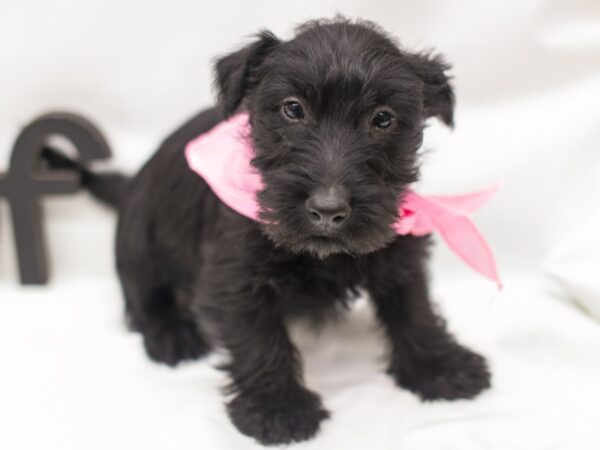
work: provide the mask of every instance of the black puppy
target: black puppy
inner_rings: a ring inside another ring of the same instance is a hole
[[[310,22],[300,27],[295,38],[285,43],[264,31],[249,45],[216,61],[219,109],[202,112],[170,136],[135,178],[126,187],[118,205],[120,212],[117,239],[117,263],[131,325],[143,334],[145,347],[151,359],[171,365],[205,355],[214,345],[225,348],[230,355],[231,399],[226,408],[239,431],[269,445],[309,439],[328,415],[318,396],[303,385],[301,357],[288,336],[286,320],[302,316],[318,322],[346,309],[360,287],[368,291],[390,346],[389,372],[397,383],[426,400],[472,398],[491,384],[485,359],[457,343],[430,304],[425,266],[429,242],[428,237],[398,236],[390,227],[397,220],[399,199],[418,176],[417,150],[421,145],[425,119],[435,116],[452,126],[454,98],[447,74],[448,65],[438,56],[401,50],[387,34],[371,23],[339,20]],[[206,183],[187,166],[183,150],[186,143],[240,109],[250,113],[256,156],[252,163],[261,173],[266,188],[259,195],[263,224],[238,215],[218,200]]]

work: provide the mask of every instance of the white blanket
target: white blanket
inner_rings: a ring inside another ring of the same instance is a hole
[[[594,449],[600,445],[597,408],[600,397],[600,328],[582,313],[552,298],[535,283],[508,278],[506,290],[497,296],[489,285],[470,281],[440,284],[437,294],[451,327],[462,340],[489,357],[494,375],[493,388],[474,401],[421,403],[412,393],[398,389],[384,372],[383,343],[366,302],[360,302],[347,320],[325,330],[319,337],[297,328],[293,334],[305,358],[307,383],[320,392],[332,415],[316,439],[299,447],[309,449],[499,449]],[[47,289],[21,291],[5,285],[0,288],[2,311],[0,318],[2,369],[0,388],[0,449],[104,450],[108,448],[176,449],[251,449],[260,447],[237,433],[226,416],[219,390],[226,383],[225,374],[214,368],[219,356],[172,370],[152,363],[144,355],[140,337],[124,330],[117,284],[112,280],[82,279],[64,280]]]

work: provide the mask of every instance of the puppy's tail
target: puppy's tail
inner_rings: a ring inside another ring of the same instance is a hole
[[[124,194],[129,181],[129,177],[117,172],[103,172],[97,173],[90,170],[80,162],[70,158],[59,151],[52,148],[46,147],[42,152],[42,159],[51,168],[55,169],[76,171],[80,174],[82,185],[89,190],[91,194],[105,204],[114,208],[118,207]]]

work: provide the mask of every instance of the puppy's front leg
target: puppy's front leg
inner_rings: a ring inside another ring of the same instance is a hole
[[[246,296],[233,300],[238,306],[229,308],[222,323],[222,339],[232,358],[227,368],[232,378],[232,391],[236,394],[227,406],[232,421],[241,432],[254,438],[266,445],[288,443],[294,441],[302,441],[311,437],[318,431],[321,421],[329,416],[327,411],[323,409],[318,395],[305,388],[302,383],[301,362],[298,352],[290,340],[275,294],[266,287],[250,297]]]
[[[371,278],[368,288],[376,308],[376,313],[385,331],[390,344],[391,356],[389,371],[399,385],[416,393],[424,400],[472,398],[490,386],[490,374],[485,359],[476,353],[460,345],[446,329],[444,320],[433,311],[428,292],[426,278],[422,265],[413,265],[409,271],[394,274],[393,270],[384,277],[376,276]]]

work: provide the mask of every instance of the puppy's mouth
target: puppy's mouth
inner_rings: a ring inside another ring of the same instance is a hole
[[[330,233],[316,232],[311,232],[310,234],[298,233],[289,233],[281,227],[271,225],[262,229],[265,235],[278,247],[294,253],[303,254],[308,254],[323,259],[334,254],[353,254],[357,253],[351,247],[341,236]]]
[[[276,246],[293,253],[302,254],[307,254],[320,259],[324,259],[332,255],[341,254],[356,256],[367,254],[380,249],[389,244],[394,238],[395,234],[392,232],[388,233],[384,236],[379,235],[378,239],[358,239],[338,233],[334,234],[326,234],[322,233],[318,234],[312,233],[304,235],[296,235],[292,239],[289,234],[283,235],[278,233],[271,227],[265,234]]]
[[[320,258],[325,258],[333,254],[346,253],[355,253],[346,245],[342,239],[329,234],[322,233],[309,236],[304,240],[304,251],[312,254]]]

